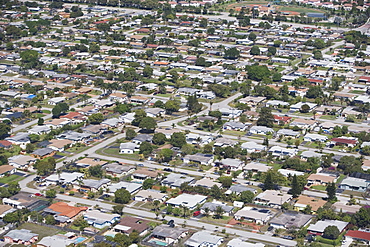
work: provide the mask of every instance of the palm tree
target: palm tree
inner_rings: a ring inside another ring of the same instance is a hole
[[[210,209],[207,207],[204,209],[204,213],[208,219],[209,215]]]

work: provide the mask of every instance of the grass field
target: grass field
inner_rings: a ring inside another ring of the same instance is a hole
[[[283,12],[285,11],[289,11],[301,13],[324,13],[324,11],[311,8],[297,7],[281,6],[277,8],[279,9],[278,10]]]
[[[16,175],[9,175],[11,176],[6,176],[2,178],[0,178],[0,183],[6,184],[13,181],[18,181],[22,179],[23,177]]]
[[[56,234],[58,231],[58,230],[51,228],[30,223],[25,223],[19,227],[17,228],[20,229],[25,229],[30,230],[34,233],[39,234],[39,240],[47,236],[51,236]]]
[[[326,190],[326,186],[320,185],[314,185],[316,186],[311,186],[312,189],[320,190],[325,191]]]

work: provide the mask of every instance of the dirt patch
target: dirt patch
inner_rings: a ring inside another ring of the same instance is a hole
[[[262,226],[255,224],[256,223],[242,222],[238,221],[233,218],[234,219],[231,219],[228,223],[228,225],[244,225],[249,226],[253,228],[253,230],[259,231]]]

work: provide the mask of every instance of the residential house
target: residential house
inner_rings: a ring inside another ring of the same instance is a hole
[[[213,162],[214,156],[211,154],[206,154],[196,153],[198,154],[190,155],[186,155],[183,159],[184,163],[188,163],[187,164],[191,162],[197,163],[203,165],[211,165]]]
[[[126,123],[131,124],[132,122],[135,118],[134,115],[135,117],[135,113],[127,113],[125,114],[120,117],[124,123]]]
[[[216,247],[220,246],[223,242],[224,240],[223,238],[216,235],[211,234],[211,232],[202,230],[204,231],[195,232],[184,244],[184,246],[189,247],[201,247],[205,246],[210,247]]]
[[[75,172],[70,173],[68,172],[63,172],[59,174],[53,174],[45,178],[45,182],[46,184],[61,185],[68,185],[75,184],[84,177],[84,174],[83,173]]]
[[[265,205],[271,207],[275,207],[280,208],[282,204],[291,200],[292,198],[292,196],[284,192],[277,191],[273,190],[267,190],[263,192],[255,197],[254,201],[256,204]]]
[[[280,169],[277,171],[283,175],[283,176],[288,177],[296,175],[297,176],[301,176],[305,174],[306,173],[290,169]]]
[[[324,154],[313,152],[315,151],[303,151],[300,156],[302,158],[300,159],[307,160],[309,158],[321,158]]]
[[[33,127],[28,131],[29,134],[33,134],[40,135],[49,133],[51,130],[50,126],[45,125],[39,126],[38,125]]]
[[[313,217],[313,216],[305,214],[299,213],[288,212],[284,212],[270,220],[270,226],[271,226],[278,229],[280,228],[287,229],[299,229],[302,227],[306,227],[311,221]]]
[[[161,133],[165,135],[167,139],[170,139],[173,133],[177,133],[182,132],[181,130],[172,128],[164,128],[166,129],[161,128],[157,128],[156,130],[155,128],[155,133]]]
[[[312,211],[315,212],[320,208],[324,206],[325,205],[327,201],[317,198],[304,195],[300,195],[294,205],[294,208],[297,210],[303,210],[308,206],[310,206]]]
[[[272,167],[262,163],[256,162],[250,162],[252,163],[248,163],[244,168],[244,170],[248,171],[257,172],[266,172],[271,169],[272,169]]]
[[[225,147],[229,146],[233,147],[238,144],[238,141],[232,140],[227,138],[221,137],[219,138],[217,138],[214,142],[214,146],[217,147]]]
[[[133,104],[137,105],[138,104],[143,105],[147,103],[148,101],[149,103],[149,98],[141,96],[132,96],[130,99],[130,103]]]
[[[274,121],[278,123],[278,124],[282,123],[283,124],[288,124],[292,119],[292,117],[285,116],[281,116],[276,115],[272,116],[274,117]]]
[[[64,235],[55,235],[53,236],[47,236],[41,239],[42,240],[38,242],[36,246],[39,247],[66,247],[74,244],[75,242],[75,240],[71,239]]]
[[[118,118],[110,118],[105,120],[100,124],[103,126],[107,128],[116,128],[122,124],[123,120],[122,120]]]
[[[68,119],[50,119],[52,120],[48,120],[44,122],[44,126],[46,126],[52,129],[56,129],[61,128],[66,125],[70,123],[70,120]]]
[[[15,229],[8,232],[8,233],[4,235],[4,242],[7,243],[14,244],[27,245],[31,245],[39,240],[38,239],[39,234],[34,233],[33,234],[31,230],[23,229],[17,230],[19,229]]]
[[[69,120],[71,124],[78,124],[83,122],[86,121],[87,117],[84,115],[78,112],[69,112],[69,113],[60,117],[60,119],[64,119]]]
[[[188,234],[189,230],[184,228],[176,227],[172,227],[168,225],[159,225],[153,229],[152,233],[148,238],[148,242],[155,240],[159,240],[164,242],[168,244],[169,245],[174,245],[179,242],[179,240],[183,238]]]
[[[182,206],[186,207],[191,210],[195,209],[197,206],[202,204],[206,201],[207,197],[207,196],[200,195],[196,194],[189,194],[183,193],[174,198],[172,198],[167,201],[166,202],[167,205],[170,205],[174,207],[178,207]]]
[[[83,192],[90,192],[88,191],[96,192],[100,190],[101,189],[106,189],[111,182],[111,180],[109,179],[102,179],[98,180],[88,179],[84,179],[83,178],[82,183],[79,187],[79,190]]]
[[[55,156],[56,150],[49,148],[40,148],[42,149],[38,149],[31,153],[31,156],[38,159],[42,159],[53,156],[54,154]]]
[[[212,215],[216,215],[217,213],[217,208],[220,207],[222,208],[223,212],[222,216],[223,215],[226,216],[230,216],[234,213],[233,212],[234,207],[226,205],[226,204],[219,202],[207,202],[203,204],[203,205],[200,209],[200,210],[202,214],[206,214],[206,210],[208,210],[208,214]]]
[[[340,137],[338,138],[332,138],[330,144],[333,145],[338,146],[336,145],[351,147],[353,148],[354,147],[358,144],[358,139],[356,138],[352,138]]]
[[[345,239],[347,240],[358,241],[362,242],[368,245],[370,245],[370,233],[369,231],[357,230],[349,230],[345,235]]]
[[[130,142],[128,143],[121,143],[119,149],[120,147],[120,153],[123,154],[132,154],[136,151],[138,151],[137,146],[135,143]]]
[[[91,225],[96,228],[101,229],[105,227],[109,227],[111,226],[120,220],[120,215],[116,214],[112,214],[104,213],[98,210],[88,210],[83,216],[89,225]]]
[[[348,205],[348,204],[344,202],[338,201],[333,204],[331,208],[336,212],[339,213],[354,214],[358,212],[362,207],[361,205]]]
[[[247,129],[248,125],[249,124],[245,124],[240,122],[232,121],[230,121],[228,122],[223,125],[223,129],[226,130],[241,131],[245,131]]]
[[[161,185],[163,186],[167,186],[173,189],[178,188],[184,183],[186,183],[188,184],[194,181],[194,178],[180,174],[174,173],[170,173],[166,178],[161,181]]]
[[[89,168],[91,166],[103,166],[107,164],[107,162],[96,158],[90,158],[86,157],[76,161],[75,164],[75,166],[82,168]]]
[[[303,105],[305,105],[309,106],[309,112],[313,110],[317,105],[317,104],[306,102],[298,102],[298,103],[291,105],[290,108],[291,111],[299,111],[301,110]]]
[[[113,227],[113,231],[118,233],[122,233],[128,235],[134,231],[136,231],[139,235],[140,236],[144,236],[149,232],[150,226],[150,221],[143,219],[135,217],[129,216],[125,216],[125,217],[121,219],[119,223]]]
[[[123,93],[119,92],[114,92],[116,93],[111,93],[108,98],[110,98],[108,99],[114,102],[125,103],[128,99],[127,95]]]
[[[145,111],[148,117],[157,118],[155,117],[160,117],[165,115],[165,110],[161,108],[146,108]]]
[[[264,126],[252,126],[249,131],[249,134],[264,135],[272,134],[273,136],[275,133],[275,131],[271,128]]]
[[[153,201],[157,200],[161,202],[164,202],[168,196],[167,195],[166,193],[160,193],[162,192],[155,190],[149,189],[147,190],[142,190],[137,193],[134,198],[135,201]]]
[[[209,189],[213,187],[213,186],[217,186],[219,188],[222,186],[221,183],[215,182],[214,179],[205,177],[202,178],[198,180],[197,180],[190,185],[195,186],[199,186],[204,187]]]
[[[4,139],[10,142],[14,145],[18,145],[23,149],[25,149],[27,144],[31,143],[29,137],[29,133],[19,132],[15,135],[10,137],[8,137]]]
[[[255,107],[259,105],[265,100],[266,100],[266,97],[262,97],[248,96],[246,97],[238,100],[239,104],[240,103],[246,104],[252,107]]]
[[[87,210],[89,208],[85,207],[76,207],[66,204],[68,203],[62,202],[57,202],[44,209],[43,212],[47,214],[52,215],[54,218],[58,223],[63,225],[67,223],[70,223],[79,216],[82,212]]]
[[[222,116],[223,118],[232,119],[238,118],[241,114],[242,112],[242,110],[233,109],[227,108],[219,108],[221,109],[217,109],[222,113]]]
[[[253,188],[251,188],[241,184],[234,184],[232,185],[231,185],[229,189],[225,192],[225,194],[229,194],[234,193],[237,195],[238,195],[242,192],[246,191],[250,191],[254,193],[255,195],[257,192],[257,190]]]
[[[125,165],[123,165],[119,163],[111,163],[103,166],[106,172],[106,174],[110,175],[114,177],[120,177],[125,176],[134,172],[135,170],[135,166]]]
[[[151,169],[141,168],[143,169],[137,169],[131,176],[133,180],[142,181],[148,179],[146,178],[156,179],[161,175],[163,174],[159,171]]]
[[[8,149],[12,147],[12,143],[6,140],[0,140],[0,148]]]
[[[291,137],[296,138],[300,136],[300,132],[298,131],[294,131],[290,129],[281,129],[279,130],[278,130],[277,134],[280,138],[280,136],[287,137]]]
[[[91,134],[85,133],[81,133],[74,131],[66,131],[61,134],[57,136],[57,139],[65,139],[70,140],[74,143],[80,142],[84,142],[85,141],[91,137]]]
[[[16,168],[14,166],[10,165],[4,165],[0,166],[0,178],[5,176],[6,175],[12,174],[16,172]]]
[[[234,214],[234,218],[239,221],[243,219],[247,221],[251,221],[257,224],[266,224],[274,215],[272,211],[268,209],[262,209],[254,207],[244,207],[238,211]]]
[[[267,151],[271,153],[272,153],[273,156],[284,157],[286,156],[291,157],[295,156],[298,152],[298,149],[291,149],[278,146],[273,146]]]
[[[315,120],[311,120],[296,118],[298,119],[293,120],[289,125],[291,127],[297,127],[301,129],[312,129],[316,126],[316,122]]]
[[[316,174],[311,174],[307,179],[307,186],[316,185],[325,185],[325,186],[329,183],[336,182],[336,176],[334,176],[327,174],[322,173],[318,173]]]
[[[66,98],[64,97],[54,97],[56,98],[52,98],[48,100],[48,104],[51,105],[57,105],[58,103],[62,103],[64,102]]]
[[[246,143],[242,143],[241,148],[245,150],[250,154],[251,153],[264,151],[266,150],[266,146],[264,145],[258,144],[255,142],[244,142]]]
[[[322,235],[327,226],[336,226],[338,229],[340,233],[342,233],[349,223],[347,222],[335,220],[331,220],[325,219],[327,220],[322,220],[318,221],[314,224],[311,224],[307,229],[309,234],[314,235]]]
[[[242,238],[233,238],[228,242],[226,247],[263,247],[266,245],[262,243],[255,243],[247,242],[247,240],[243,240]]]
[[[360,192],[366,192],[370,187],[370,180],[368,179],[364,179],[352,177],[348,177],[344,179],[343,179],[339,186],[340,189],[347,190],[355,191]]]
[[[140,145],[142,144],[140,143],[147,142],[151,143],[153,138],[153,136],[148,134],[140,134],[138,135],[134,138],[132,139],[132,143],[134,143],[139,146]]]
[[[58,152],[62,152],[72,144],[72,141],[64,139],[63,140],[53,139],[49,141],[51,143],[47,145],[47,147],[54,150]]]
[[[227,159],[223,159],[220,161],[215,162],[218,166],[228,170],[235,171],[242,170],[244,168],[245,164],[244,162],[238,159],[226,158]]]
[[[304,141],[309,142],[316,142],[314,141],[322,142],[326,142],[328,139],[328,137],[323,135],[310,133],[307,133],[304,137]]]
[[[9,157],[8,159],[9,165],[10,165],[18,169],[23,169],[27,168],[32,165],[37,161],[37,159],[30,156],[22,155],[15,155],[17,156]]]
[[[9,205],[15,208],[20,209],[39,210],[37,211],[41,210],[49,205],[48,201],[41,200],[37,198],[33,197],[31,197],[29,193],[28,193],[21,192],[15,195],[14,195],[9,198],[3,198],[2,202],[3,202],[4,205]]]
[[[142,188],[142,184],[136,183],[127,182],[123,181],[119,181],[121,182],[110,184],[107,188],[107,192],[106,190],[105,194],[110,196],[114,196],[114,193],[119,189],[125,189],[131,194],[133,194],[137,192]]]

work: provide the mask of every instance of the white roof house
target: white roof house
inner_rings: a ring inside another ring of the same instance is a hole
[[[255,197],[255,203],[258,204],[266,205],[272,207],[280,207],[284,202],[288,202],[292,197],[292,196],[286,193],[278,191],[272,190],[267,190],[263,192]]]
[[[203,204],[206,201],[207,197],[208,196],[198,195],[193,195],[184,193],[174,198],[169,199],[166,203],[167,204],[169,204],[175,207],[180,207],[178,206],[182,205],[192,210],[193,209],[199,204]]]
[[[241,148],[247,150],[248,153],[250,153],[264,151],[266,150],[266,146],[259,144],[258,144],[255,142],[246,142],[241,145]]]
[[[311,133],[307,133],[304,137],[304,141],[311,142],[317,141],[324,142],[328,140],[328,137],[324,135],[317,134]]]
[[[265,245],[266,244],[260,243],[251,243],[244,240],[240,238],[234,238],[227,243],[227,247],[264,247]]]
[[[290,106],[290,110],[295,111],[299,111],[302,107],[304,105],[308,105],[310,109],[309,111],[313,110],[317,105],[317,104],[306,102],[299,102],[295,104]]]
[[[252,163],[248,163],[244,168],[244,170],[256,172],[266,172],[272,168],[272,167],[262,163],[256,162],[250,162]]]
[[[195,233],[183,244],[186,246],[191,247],[195,247],[208,246],[217,247],[222,244],[223,240],[223,238],[216,235],[211,234],[211,232],[207,231],[200,231]]]
[[[317,233],[323,233],[326,227],[331,226],[335,226],[338,228],[339,232],[342,232],[349,223],[347,222],[335,220],[321,220],[319,221],[318,221],[314,224],[311,225],[307,228],[308,232]]]
[[[268,152],[271,152],[273,156],[281,156],[279,157],[288,156],[292,157],[294,156],[298,153],[298,149],[290,149],[278,146],[274,146],[270,148]]]
[[[250,134],[255,134],[266,135],[270,133],[273,134],[276,132],[271,128],[264,126],[252,126],[249,131]]]

